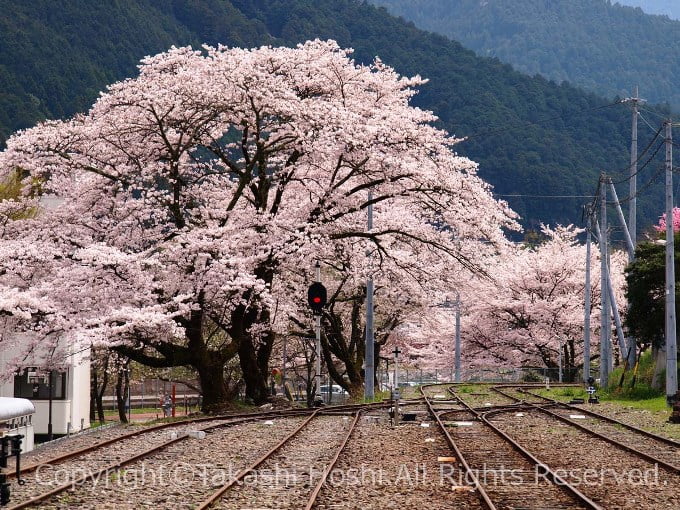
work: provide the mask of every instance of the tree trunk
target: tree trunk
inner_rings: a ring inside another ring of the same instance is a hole
[[[262,371],[252,340],[247,339],[239,342],[239,359],[246,387],[245,393],[247,398],[251,399],[256,404],[261,404],[267,402],[269,395],[269,390],[267,382],[267,373]]]
[[[91,372],[90,393],[90,403],[89,418],[91,423],[94,423],[96,414],[96,397],[98,389],[97,372],[95,368],[92,368]]]
[[[105,417],[103,403],[103,398],[106,389],[108,385],[108,373],[104,371],[101,387],[95,396],[96,400],[96,406],[98,418],[100,423],[105,423]]]
[[[363,399],[364,390],[364,386],[363,377],[361,379],[350,384],[345,388],[348,392],[351,400],[355,401]]]
[[[227,387],[225,380],[223,363],[206,363],[195,366],[201,384],[202,396],[202,400],[201,411],[207,414],[218,414],[224,411],[226,406],[232,399],[234,395]]]
[[[129,386],[129,382],[127,380],[126,373],[123,369],[119,369],[117,374],[116,389],[116,399],[118,411],[119,418],[122,423],[128,423],[128,418],[126,412],[125,398],[127,387]]]
[[[179,323],[185,328],[187,342],[186,346],[170,343],[157,343],[148,346],[156,350],[157,354],[151,355],[142,350],[122,345],[115,348],[119,353],[146,366],[161,368],[184,366],[191,366],[198,374],[201,385],[202,401],[202,411],[211,414],[220,412],[232,401],[238,390],[238,385],[232,388],[227,387],[225,376],[225,366],[237,353],[237,342],[241,339],[229,331],[232,341],[224,344],[217,348],[212,348],[207,343],[203,330],[205,318],[203,308],[192,310],[189,318]],[[202,295],[199,301],[202,306]]]
[[[238,346],[238,355],[243,377],[246,387],[245,391],[246,397],[256,404],[262,404],[268,401],[269,395],[268,379],[269,373],[268,366],[274,340],[274,334],[270,331],[263,333],[260,339],[253,338],[250,330],[254,324],[269,324],[269,315],[266,310],[262,311],[254,307],[248,307],[240,304],[231,314],[231,326],[228,331],[230,336]]]
[[[307,371],[308,375],[306,382],[306,404],[308,408],[312,407],[314,404],[314,398],[316,394],[315,379],[313,376],[313,371],[310,369]]]

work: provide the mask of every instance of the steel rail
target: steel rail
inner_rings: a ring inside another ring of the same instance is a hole
[[[518,391],[543,399],[569,409],[575,410],[613,424],[621,426],[629,430],[672,446],[680,448],[680,442],[674,440],[663,436],[658,435],[648,431],[629,424],[610,417],[585,408],[577,407],[573,405],[530,392],[520,388]]]
[[[592,436],[609,443],[620,449],[624,450],[654,464],[657,464],[669,471],[677,474],[680,473],[680,467],[676,466],[654,456],[641,451],[635,448],[620,442],[608,436],[593,430],[577,422],[546,409],[535,403],[527,403],[533,408],[551,416],[558,420],[581,430]],[[500,390],[494,388],[494,390],[504,395],[509,396]]]
[[[355,413],[354,419],[351,424],[347,433],[332,459],[322,474],[320,479],[310,496],[309,496],[307,505],[305,506],[305,510],[311,510],[329,475],[332,471],[337,463],[341,454],[344,450],[352,434],[353,433],[360,418],[362,411],[360,410]]]
[[[239,471],[234,478],[223,486],[198,505],[197,510],[204,510],[211,507],[217,501],[233,486],[263,463],[281,448],[311,422],[319,413],[319,409],[316,409],[307,419],[288,435],[263,455],[247,467]]]
[[[541,469],[545,478],[546,474],[554,484],[563,488],[568,491],[581,503],[590,509],[597,510],[602,510],[604,509],[564,479],[557,474],[545,463],[536,457],[516,441],[489,421],[484,414],[475,410],[461,399],[460,399],[451,386],[448,391],[485,424],[506,441],[517,451],[534,464],[536,469]]]
[[[489,414],[490,412],[499,413],[525,411],[533,409],[530,405],[526,404],[520,405],[511,405],[503,406],[503,405],[488,407],[473,407],[472,409],[481,413]],[[436,410],[440,417],[461,412],[469,413],[469,410],[463,408],[461,409],[452,409]],[[556,406],[556,404],[546,403],[546,406]]]
[[[481,501],[489,510],[497,510],[497,508],[493,503],[475,473],[470,467],[462,453],[437,414],[432,405],[429,399],[425,393],[424,388],[430,387],[436,385],[420,385],[420,391],[431,415],[438,425],[440,430],[449,446],[455,453],[460,464],[464,467],[466,474],[466,479],[472,480]]]
[[[144,428],[106,440],[75,450],[35,463],[23,466],[20,470],[20,474],[30,473],[47,464],[54,465],[121,441],[160,430],[209,421],[238,419],[243,418],[261,418],[295,416],[302,414],[310,414],[319,409],[302,408],[298,409],[272,410],[243,413],[239,413],[202,417],[163,423]],[[357,409],[385,408],[392,404],[388,402],[375,402],[377,403],[333,405],[321,408],[325,411],[331,411],[341,413],[351,412]],[[16,471],[6,472],[8,479],[16,477]]]
[[[51,465],[66,461],[79,456],[113,444],[124,440],[169,428],[179,427],[201,422],[220,420],[228,420],[246,418],[258,419],[272,417],[296,416],[302,413],[311,412],[306,409],[294,410],[267,411],[255,413],[239,413],[231,415],[225,415],[210,417],[204,417],[164,423],[144,428],[106,440],[44,460],[39,462],[24,466],[20,470],[20,474],[30,473],[47,464]],[[16,472],[12,471],[7,473],[8,478],[12,478],[16,477]]]
[[[7,508],[7,510],[20,510],[44,501],[68,489],[86,483],[89,479],[96,480],[102,476],[106,475],[136,461],[146,457],[192,436],[186,433],[172,439],[129,457],[108,465],[94,472],[90,472],[41,494],[34,496],[29,499]],[[230,426],[263,419],[262,415],[251,417],[246,417],[239,419],[213,425],[201,430],[207,431],[219,428],[225,428]]]

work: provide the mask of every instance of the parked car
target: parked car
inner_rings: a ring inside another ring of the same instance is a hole
[[[336,384],[332,384],[329,388],[329,385],[321,385],[321,393],[323,394],[327,394],[329,393],[329,389],[330,387],[330,392],[333,394],[347,394],[347,392],[340,386]]]

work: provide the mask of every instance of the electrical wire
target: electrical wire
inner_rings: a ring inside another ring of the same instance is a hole
[[[653,115],[663,120],[667,120],[667,116],[665,116],[651,109],[644,107],[640,106],[638,110],[644,111]]]
[[[649,128],[653,131],[655,131],[655,129],[649,121],[643,116],[641,112],[638,112],[638,115]]]
[[[656,182],[656,180],[665,170],[665,165],[662,165],[652,176],[649,181],[640,187],[638,189],[634,195],[625,197],[624,199],[619,199],[618,202],[619,204],[623,204],[628,202],[632,200],[633,198],[637,198],[641,193],[647,189]],[[607,201],[607,205],[615,205],[617,202],[613,201]]]
[[[654,137],[648,144],[642,152],[634,163],[636,165],[638,164],[649,150],[656,139],[660,136],[663,125],[657,131]],[[617,181],[613,181],[614,184],[620,184],[630,180],[634,176],[641,172],[650,160],[648,160],[642,168],[638,168],[634,173],[627,176],[627,177]],[[651,159],[658,153],[659,148],[657,148]],[[628,171],[632,165],[632,164],[627,167]],[[665,139],[661,144],[663,145]],[[626,171],[622,170],[621,172]]]
[[[661,147],[665,145],[665,140],[659,144],[654,152],[642,167],[640,167],[636,173],[638,173],[645,169],[654,159],[658,153]],[[623,199],[618,201],[620,203],[624,203],[629,201],[636,197],[638,197],[642,190],[647,188],[639,188],[634,195],[630,195]],[[607,204],[614,204],[617,202],[612,201],[608,201]],[[618,182],[625,182],[625,180]],[[617,182],[612,184],[618,184]],[[602,180],[602,177],[599,179]]]
[[[499,197],[509,197],[532,198],[593,198],[593,195],[541,195],[519,194],[495,194],[494,192],[494,196]]]

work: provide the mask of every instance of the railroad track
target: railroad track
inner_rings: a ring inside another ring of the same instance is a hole
[[[347,417],[333,416],[324,416],[319,412],[315,412],[305,419],[295,430],[256,460],[241,470],[230,480],[195,507],[199,510],[211,508],[278,508],[282,503],[285,507],[309,510],[313,507],[317,497],[355,428],[361,413],[359,409],[354,414],[350,422]],[[255,481],[250,483],[242,483],[247,476]]]
[[[286,416],[297,416],[301,414],[313,414],[314,409],[301,408],[297,409],[276,410],[230,414],[200,417],[163,423],[141,428],[96,442],[91,444],[33,462],[25,465],[25,457],[21,459],[24,463],[19,471],[23,475],[28,474],[45,465],[57,465],[69,460],[111,445],[121,444],[125,441],[143,436],[147,436],[160,431],[166,431],[174,429],[180,430],[190,426],[203,426],[235,419],[250,418],[256,419]],[[328,406],[323,409],[327,412],[336,412],[341,414],[359,409],[378,409],[388,407],[389,402],[378,402],[369,404],[351,404]],[[6,473],[9,479],[15,478],[16,474],[12,465],[8,468],[13,470]]]
[[[595,509],[601,508],[515,441],[491,423],[482,412],[473,408],[450,391],[455,408],[448,410],[441,409],[441,401],[437,402],[437,409],[422,387],[421,391],[431,415],[464,469],[468,483],[474,487],[481,503],[489,509],[541,508],[568,509],[578,508]],[[440,417],[447,416],[446,424]],[[450,423],[453,418],[460,423]]]
[[[562,422],[577,428],[591,435],[663,468],[672,473],[680,474],[680,443],[675,441],[643,430],[620,421],[583,408],[564,403],[521,389],[516,390],[532,400],[517,399],[535,408],[540,405],[541,411]],[[500,388],[494,387],[495,391],[512,398],[507,392]],[[547,402],[554,405],[550,410],[541,405]]]
[[[166,431],[174,429],[180,430],[189,426],[199,425],[199,428],[204,425],[208,426],[213,423],[223,423],[230,420],[248,418],[279,416],[290,414],[296,415],[302,412],[311,412],[307,410],[287,410],[251,413],[241,413],[218,416],[202,417],[163,423],[147,427],[140,428],[136,430],[116,436],[79,448],[47,458],[42,459],[37,462],[22,466],[20,470],[21,475],[26,475],[45,465],[57,465],[108,446],[120,444],[132,439],[155,434],[161,431]],[[8,478],[16,478],[16,471],[7,472]]]
[[[164,431],[165,437],[155,437],[152,446],[143,446],[143,441],[148,440],[147,436],[137,437],[134,444],[110,444],[103,448],[95,448],[77,457],[66,455],[67,459],[56,464],[44,464],[31,472],[28,476],[21,475],[26,484],[13,486],[10,510],[16,510],[32,507],[36,505],[61,508],[70,506],[59,500],[59,496],[68,491],[67,503],[79,496],[73,494],[79,491],[87,494],[80,507],[86,507],[89,496],[94,508],[99,497],[96,493],[101,485],[105,487],[115,478],[122,468],[132,466],[154,456],[162,455],[164,451],[176,447],[178,451],[175,460],[180,460],[184,449],[182,445],[193,437],[185,431],[171,435]],[[219,430],[255,422],[263,422],[267,417],[278,418],[270,413],[265,415],[260,415],[224,420],[202,426],[196,430],[208,434]],[[294,419],[304,413],[296,415],[287,412],[282,419]],[[125,455],[125,449],[131,450]],[[162,463],[167,463],[168,459],[164,459]],[[67,461],[68,465],[61,465]]]
[[[24,485],[12,484],[12,509],[26,508],[45,501],[54,501],[57,496],[65,492],[99,483],[104,477],[114,477],[121,468],[139,463],[144,459],[160,455],[163,450],[168,450],[191,437],[186,433],[188,428],[210,433],[220,429],[270,419],[291,418],[314,415],[318,410],[310,409],[295,409],[252,413],[245,413],[213,417],[206,417],[161,424],[115,437],[26,466],[22,466],[21,473]],[[324,412],[341,414],[366,409],[380,409],[391,405],[383,402],[370,404],[354,404],[324,407]],[[125,456],[124,450],[133,451],[133,455]]]
[[[555,417],[550,411],[536,406],[519,417],[512,413],[497,411],[486,412],[485,418],[513,439],[529,446],[531,453],[541,458],[545,464],[562,474],[569,483],[576,484],[585,495],[604,508],[634,508],[675,509],[680,508],[680,494],[677,489],[680,484],[680,476],[635,452],[614,446],[612,440],[599,437],[588,431]]]

